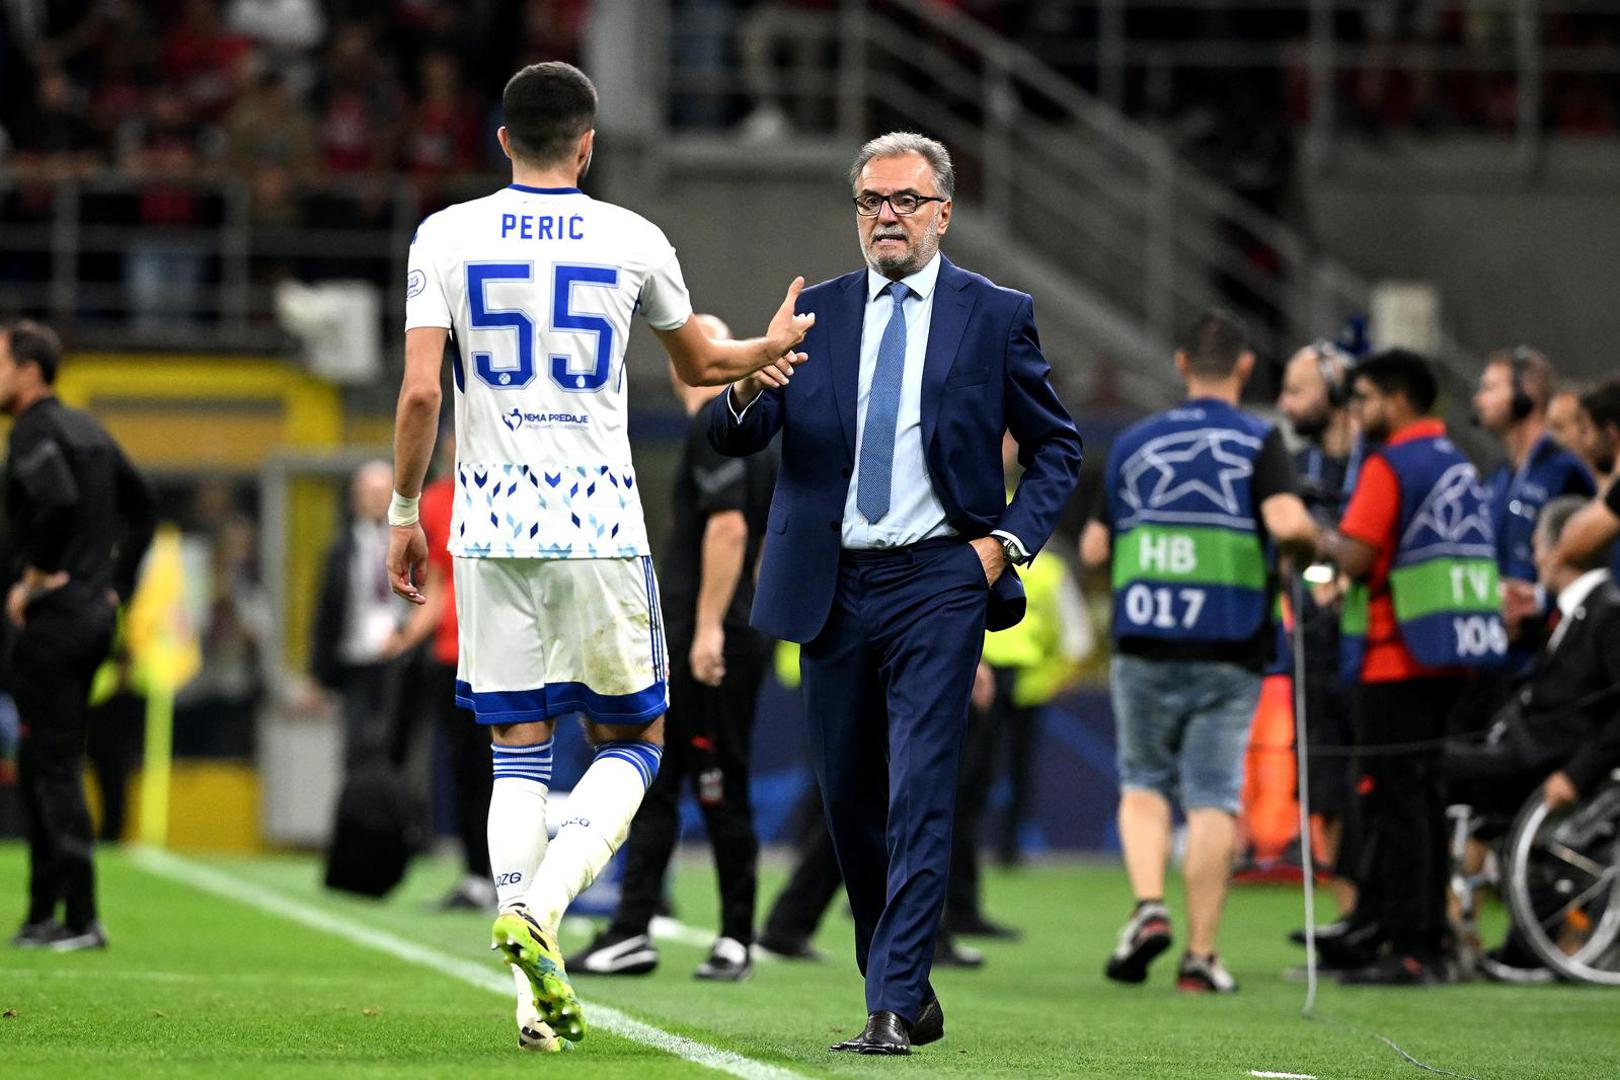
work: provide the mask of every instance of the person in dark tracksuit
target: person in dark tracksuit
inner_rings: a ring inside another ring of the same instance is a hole
[[[709,957],[696,971],[697,978],[734,982],[750,976],[759,851],[748,787],[755,705],[770,655],[769,640],[747,624],[776,468],[770,455],[739,460],[723,457],[708,444],[706,408],[716,396],[715,389],[686,387],[672,371],[674,390],[692,420],[676,477],[670,538],[660,556],[660,586],[671,661],[670,700],[662,766],[648,790],[626,840],[620,905],[610,925],[566,966],[575,973],[644,974],[656,968],[659,954],[647,931],[663,897],[664,881],[678,835],[678,803],[683,786],[691,784],[714,850],[721,899],[721,930]],[[698,316],[711,339],[731,336],[723,323],[712,316]]]
[[[62,351],[54,332],[36,323],[21,321],[0,328],[0,409],[13,417],[4,489],[7,527],[4,566],[9,584],[6,605],[10,658],[6,680],[21,717],[19,772],[27,821],[31,871],[28,913],[12,944],[65,951],[104,947],[107,939],[96,914],[92,828],[82,783],[91,679],[111,648],[117,606],[130,595],[154,527],[154,500],[149,487],[104,429],[86,414],[61,404],[52,390]]]

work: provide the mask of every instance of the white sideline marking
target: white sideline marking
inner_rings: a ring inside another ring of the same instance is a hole
[[[1260,1078],[1268,1078],[1268,1080],[1316,1080],[1315,1076],[1308,1074],[1251,1070],[1249,1076]]]
[[[229,874],[159,849],[137,848],[129,860],[146,871],[289,920],[418,965],[509,999],[514,986],[504,967],[499,972],[362,924],[273,892]],[[602,1030],[744,1080],[806,1080],[798,1073],[655,1028],[605,1004],[588,1004],[588,1022]]]

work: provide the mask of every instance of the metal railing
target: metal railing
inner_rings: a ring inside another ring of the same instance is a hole
[[[291,205],[269,215],[254,204],[250,180],[233,175],[181,179],[109,173],[63,175],[0,173],[0,313],[27,313],[71,329],[80,348],[112,343],[119,348],[155,347],[267,353],[292,348],[293,342],[276,323],[273,294],[278,281],[366,280],[384,288],[386,325],[397,326],[403,313],[403,294],[388,285],[405,280],[410,236],[423,215],[421,189],[401,177],[379,176],[325,181],[297,191]],[[443,201],[487,192],[488,180],[472,178],[434,196]],[[149,197],[186,203],[178,225],[167,211],[142,208]]]
[[[1279,98],[1289,83],[1296,98],[1294,119],[1306,128],[1307,163],[1316,168],[1330,163],[1343,126],[1365,109],[1377,114],[1386,102],[1381,85],[1365,85],[1373,100],[1359,101],[1358,80],[1380,80],[1402,100],[1394,105],[1399,116],[1359,116],[1368,123],[1457,131],[1489,129],[1512,141],[1519,165],[1528,172],[1540,164],[1549,134],[1549,113],[1562,89],[1595,76],[1609,76],[1604,92],[1611,110],[1617,105],[1614,76],[1620,75],[1620,5],[1613,0],[1474,0],[1403,6],[1380,0],[1060,0],[1041,9],[1048,23],[1070,22],[1070,30],[1021,35],[1036,56],[1094,86],[1100,99],[1123,111],[1144,96],[1141,87],[1174,87],[1182,77],[1274,75]],[[1467,80],[1503,80],[1512,102],[1476,100],[1495,90]],[[1399,88],[1389,83],[1392,75],[1405,81]],[[1472,106],[1455,100],[1474,97]]]
[[[835,134],[845,154],[875,131],[909,127],[935,134],[950,146],[959,166],[958,198],[991,223],[1004,244],[1041,260],[1090,302],[1105,305],[1112,324],[1133,326],[1140,340],[1125,360],[1167,356],[1175,330],[1212,305],[1235,308],[1248,318],[1262,352],[1275,357],[1296,344],[1334,331],[1346,314],[1367,309],[1368,283],[1289,227],[1191,166],[1167,140],[1094,97],[1030,52],[959,12],[922,0],[849,1],[819,24],[819,62],[764,95],[759,78],[748,75],[748,58],[760,45],[737,42],[738,69],[691,72],[674,63],[667,87],[673,116],[726,116],[713,100],[731,101],[730,120],[742,136],[770,146],[773,132],[756,122],[765,110],[823,118],[822,134]],[[799,12],[791,30],[804,37],[817,26]],[[687,99],[710,99],[707,109],[682,108]],[[671,127],[666,138],[701,138]],[[794,141],[816,135],[795,125]],[[759,30],[742,26],[738,38]]]

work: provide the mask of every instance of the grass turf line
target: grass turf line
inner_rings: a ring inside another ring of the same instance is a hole
[[[1300,919],[1297,889],[1237,889],[1230,902],[1221,950],[1244,989],[1228,999],[1187,998],[1173,993],[1173,950],[1141,988],[1115,987],[1101,977],[1102,959],[1129,907],[1122,875],[1112,867],[1068,865],[986,874],[988,912],[1026,930],[1023,943],[985,943],[989,964],[980,972],[940,971],[934,978],[947,1012],[947,1039],[905,1060],[878,1062],[826,1053],[826,1045],[859,1029],[863,1011],[846,918],[835,907],[818,942],[833,958],[826,965],[771,964],[741,986],[696,985],[690,975],[705,954],[702,946],[661,943],[662,966],[645,979],[578,978],[579,993],[668,1031],[810,1076],[865,1076],[878,1069],[922,1076],[1246,1077],[1254,1070],[1369,1078],[1422,1076],[1380,1044],[1297,1017],[1303,988],[1278,974],[1301,957],[1282,937]],[[541,1063],[513,1049],[510,1007],[501,998],[433,972],[152,876],[112,853],[102,856],[102,901],[114,948],[101,955],[0,954],[0,1009],[17,1008],[18,1017],[0,1021],[0,1060],[8,1077],[165,1076],[433,1076],[504,1075],[554,1065],[574,1076],[715,1076],[714,1072],[595,1030],[578,1053]],[[1475,985],[1426,991],[1353,990],[1325,984],[1318,1010],[1360,1028],[1382,1032],[1433,1065],[1486,1078],[1610,1076],[1620,1048],[1612,995],[1596,988]],[[430,913],[425,906],[456,878],[451,863],[421,860],[400,892],[382,904],[332,895],[320,888],[318,865],[306,856],[208,859],[236,878],[442,952],[484,962],[488,920],[478,915]],[[712,925],[717,901],[706,853],[679,863],[673,886],[679,914],[689,924]],[[19,845],[0,846],[0,919],[21,917],[26,858]],[[780,885],[782,867],[772,863],[762,877],[762,908]]]

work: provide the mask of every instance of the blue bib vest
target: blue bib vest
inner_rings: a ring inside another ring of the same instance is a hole
[[[1397,545],[1387,584],[1400,637],[1416,661],[1437,668],[1496,666],[1507,656],[1507,635],[1501,619],[1494,537],[1488,497],[1471,462],[1444,436],[1432,436],[1378,449],[1399,480],[1400,506],[1397,521]],[[1345,598],[1342,623],[1342,674],[1349,681],[1360,681],[1370,595],[1365,585],[1356,584]]]
[[[1268,559],[1259,536],[1251,490],[1254,463],[1270,426],[1223,402],[1197,398],[1132,426],[1115,442],[1106,479],[1112,533],[1113,638],[1151,638],[1174,641],[1241,642],[1258,633],[1266,617]]]

